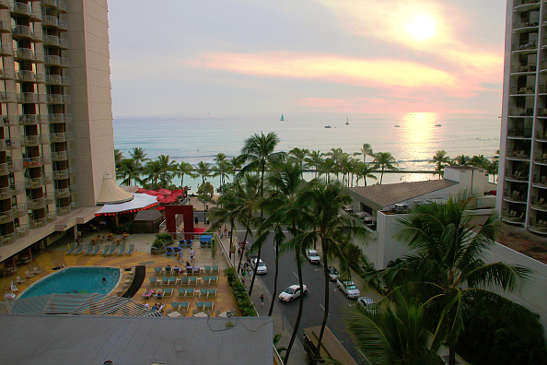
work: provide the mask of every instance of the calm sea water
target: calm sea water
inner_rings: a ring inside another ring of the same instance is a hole
[[[416,170],[432,170],[431,165],[428,161],[437,150],[445,149],[452,158],[460,154],[493,156],[499,148],[500,120],[495,116],[471,116],[441,115],[433,113],[410,113],[400,117],[360,115],[349,115],[349,125],[345,125],[346,115],[287,115],[284,122],[280,122],[280,114],[255,116],[186,118],[122,118],[114,120],[114,146],[127,154],[128,150],[139,146],[144,148],[149,157],[153,158],[161,154],[166,154],[178,161],[182,160],[195,164],[200,161],[212,161],[216,153],[223,152],[230,157],[239,154],[245,139],[257,132],[276,132],[280,138],[279,150],[287,151],[295,147],[319,150],[325,152],[338,147],[349,153],[358,151],[363,143],[369,143],[375,152],[390,152],[399,160],[401,169]],[[433,178],[429,174],[386,174],[383,182],[413,181]],[[197,181],[186,177],[184,182],[196,189]],[[210,179],[213,183],[218,182],[218,178]],[[327,124],[333,128],[324,128]]]

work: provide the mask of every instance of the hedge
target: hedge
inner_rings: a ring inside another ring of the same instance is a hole
[[[232,289],[233,294],[236,300],[237,304],[242,316],[258,316],[252,304],[248,295],[245,287],[238,278],[236,274],[235,269],[231,268],[227,268],[224,272],[227,278],[228,282]]]

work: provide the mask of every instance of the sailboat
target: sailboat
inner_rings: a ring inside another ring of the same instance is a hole
[[[345,125],[349,125],[350,124],[349,121],[347,114],[346,116],[346,120]]]
[[[280,121],[283,121],[281,122],[285,121],[285,119],[284,114],[281,114]]]

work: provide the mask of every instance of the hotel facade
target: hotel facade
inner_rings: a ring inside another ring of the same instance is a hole
[[[540,235],[547,235],[547,1],[527,0],[509,0],[507,4],[505,57],[502,119],[500,150],[499,181],[497,199],[498,213],[505,223],[522,227],[531,232]]]
[[[36,244],[47,244],[65,231],[94,217],[104,175],[113,176],[114,170],[107,4],[106,0],[42,0],[38,1],[18,0],[0,0],[0,113],[0,262]]]

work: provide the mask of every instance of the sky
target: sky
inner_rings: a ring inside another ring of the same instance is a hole
[[[244,115],[263,113],[330,113],[404,114],[414,112],[500,115],[503,71],[503,55],[505,31],[505,1],[497,0],[208,0],[193,1],[165,0],[152,3],[148,0],[109,0],[109,15],[113,111],[114,117]]]

